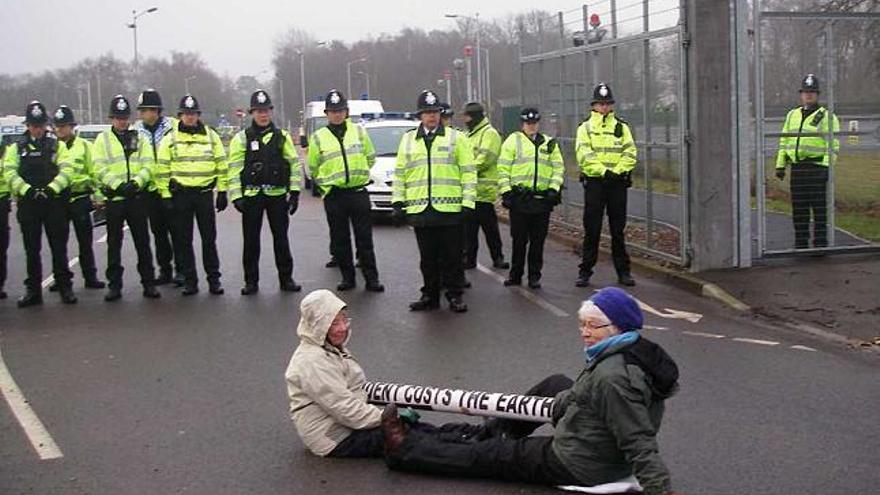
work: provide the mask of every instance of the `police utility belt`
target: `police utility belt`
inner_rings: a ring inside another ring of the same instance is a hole
[[[169,189],[172,194],[198,194],[212,192],[216,185],[217,180],[216,178],[208,184],[203,186],[186,186],[182,185],[174,179],[171,179],[169,185]]]

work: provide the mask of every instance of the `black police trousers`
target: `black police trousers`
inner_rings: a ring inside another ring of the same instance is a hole
[[[809,247],[811,213],[813,222],[813,247],[824,247],[828,246],[827,235],[827,198],[828,168],[814,163],[802,162],[793,164],[791,168],[791,180],[790,187],[792,207],[792,216],[795,234],[795,248],[802,249]]]
[[[610,181],[600,178],[586,178],[583,184],[584,194],[583,224],[585,233],[582,261],[579,266],[581,275],[591,276],[598,257],[599,245],[603,221],[606,208],[612,243],[612,257],[615,269],[619,275],[630,273],[630,259],[626,251],[625,236],[625,230],[627,218],[627,188],[625,184],[619,181]]]
[[[79,252],[79,262],[84,280],[89,281],[93,281],[97,279],[97,270],[94,252],[93,241],[93,224],[91,214],[93,209],[90,197],[86,196],[82,196],[75,199],[67,205],[67,220],[73,224],[74,230],[77,240]]]
[[[270,196],[260,193],[254,196],[242,198],[242,228],[244,240],[243,255],[244,276],[246,284],[257,284],[259,280],[259,263],[261,247],[260,240],[264,213],[268,220],[272,234],[275,259],[279,281],[291,280],[293,271],[293,262],[288,237],[289,219],[286,195]]]
[[[355,280],[355,267],[351,244],[351,233],[353,229],[356,254],[363,276],[367,283],[379,282],[372,236],[371,207],[368,192],[362,188],[356,191],[334,188],[329,194],[324,197],[324,206],[330,230],[331,246],[330,251],[338,263],[343,279],[350,282]]]
[[[107,202],[106,213],[106,222],[108,253],[106,275],[109,287],[119,289],[123,288],[123,274],[124,270],[121,260],[124,235],[123,225],[127,223],[134,242],[137,258],[137,268],[142,286],[151,286],[155,281],[155,276],[150,245],[149,232],[147,216],[147,206],[150,199],[147,193],[138,195],[132,198]]]
[[[491,256],[493,261],[503,259],[502,242],[494,203],[480,202],[476,202],[474,215],[465,224],[466,233],[464,250],[465,256],[465,265],[471,265],[476,263],[479,244],[479,230],[482,229]]]
[[[144,192],[146,211],[149,227],[152,234],[155,248],[156,262],[161,273],[171,273],[173,260],[175,269],[180,273],[184,267],[179,260],[174,259],[175,253],[173,229],[173,219],[170,213],[164,208],[162,198],[158,192]]]
[[[8,263],[7,253],[10,241],[9,216],[11,208],[11,202],[9,197],[0,198],[0,291],[3,290],[7,277]]]
[[[543,254],[545,241],[548,233],[550,218],[550,211],[538,213],[526,213],[511,209],[509,214],[512,243],[512,251],[511,268],[509,274],[512,280],[521,281],[525,268],[526,254],[528,250],[528,281],[540,281],[543,264]]]
[[[541,423],[512,420],[491,420],[483,427],[487,431],[470,438],[451,438],[435,432],[411,429],[398,449],[389,453],[385,461],[391,469],[439,475],[480,478],[488,478],[547,485],[562,485],[583,484],[586,480],[578,480],[561,462],[552,450],[552,436],[528,437]],[[526,394],[551,397],[572,386],[572,381],[561,375],[553,375],[529,390]],[[605,480],[596,480],[601,484]]]
[[[426,296],[434,300],[439,300],[441,289],[445,288],[447,299],[460,297],[463,291],[464,279],[464,272],[462,260],[462,227],[460,223],[446,225],[440,225],[418,226],[414,227],[415,233],[420,255],[420,268],[423,278],[423,286],[420,291]]]
[[[203,266],[209,283],[219,281],[221,276],[219,258],[216,243],[217,234],[216,219],[213,190],[200,191],[195,190],[175,191],[172,198],[173,207],[172,211],[173,227],[175,234],[175,259],[179,266],[179,273],[183,274],[187,286],[197,286],[196,262],[193,245],[193,232],[194,222],[198,225],[201,242]]]
[[[41,255],[42,235],[44,229],[51,251],[54,280],[60,289],[70,288],[72,275],[68,266],[67,245],[69,234],[69,226],[66,215],[68,197],[39,200],[23,199],[18,201],[17,216],[21,229],[26,256],[27,274],[25,285],[28,291],[40,293],[43,276]]]

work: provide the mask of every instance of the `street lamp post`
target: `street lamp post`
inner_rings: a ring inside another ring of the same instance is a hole
[[[139,64],[138,57],[137,34],[137,19],[144,15],[158,11],[158,7],[151,7],[138,13],[136,10],[132,10],[132,22],[126,26],[133,30],[134,72],[136,85],[139,85]]]
[[[368,59],[364,58],[361,58],[353,61],[347,62],[346,66],[347,78],[347,94],[348,98],[351,98],[351,66],[356,63],[364,62]]]
[[[480,26],[479,13],[477,13],[473,16],[449,13],[444,16],[451,19],[459,18],[459,17],[472,20],[476,23],[476,52],[477,74],[477,78],[476,99],[482,101],[484,97],[484,93],[482,73],[482,59],[481,36],[481,30]]]
[[[189,83],[190,80],[196,79],[197,75],[193,75],[185,77],[185,94],[190,94],[190,90]]]
[[[368,99],[371,93],[370,86],[370,77],[369,72],[365,71],[357,71],[358,75],[360,75],[364,76],[366,91],[367,96],[368,94]]]

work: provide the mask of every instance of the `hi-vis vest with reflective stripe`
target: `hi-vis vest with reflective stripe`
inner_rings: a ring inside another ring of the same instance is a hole
[[[829,113],[825,107],[819,107],[804,118],[801,107],[797,107],[788,112],[781,132],[794,135],[781,137],[779,150],[776,163],[776,168],[785,168],[789,163],[809,162],[828,167],[830,163],[828,151],[827,134],[829,130],[828,123],[833,120],[833,133],[839,132],[839,121],[837,117],[829,118]],[[832,141],[832,152],[836,156],[839,151],[839,140],[835,137]],[[800,134],[822,134],[811,136],[804,136]]]
[[[299,191],[301,176],[299,158],[294,147],[289,133],[282,129],[283,146],[282,144],[281,154],[288,163],[290,168],[289,187],[259,186],[242,186],[241,175],[245,163],[248,145],[246,131],[242,130],[233,137],[229,144],[228,165],[228,176],[229,200],[233,201],[243,197],[252,197],[261,194],[274,197],[285,195],[289,192]],[[267,132],[260,139],[266,145],[272,138],[273,132]]]
[[[127,161],[121,142],[114,134],[112,129],[107,129],[97,136],[92,147],[92,156],[95,167],[95,176],[100,188],[116,189],[121,185],[129,181],[135,181],[142,190],[152,182],[154,171],[154,160],[151,146],[143,136],[138,133],[138,150],[130,155]],[[112,199],[119,202],[124,199],[120,196]]]
[[[484,117],[482,121],[475,126],[474,130],[469,133],[468,137],[473,147],[474,162],[477,172],[477,202],[483,202],[492,203],[496,200],[498,192],[498,174],[497,170],[498,158],[501,149],[502,141],[501,136],[490,124],[488,118]]]
[[[346,120],[346,131],[343,137],[342,146],[337,138],[328,127],[324,127],[313,133],[309,140],[308,157],[308,163],[310,175],[319,187],[322,195],[326,195],[333,188],[348,189],[362,187],[368,184],[370,179],[370,170],[375,161],[375,150],[366,130],[360,126],[352,124],[351,120]]]
[[[616,174],[621,174],[632,171],[636,165],[636,148],[629,125],[617,119],[613,112],[604,116],[597,112],[593,111],[589,119],[582,123],[577,130],[576,145],[576,159],[581,172],[588,177],[602,177],[607,169]],[[616,132],[620,123],[619,132]]]
[[[7,147],[4,158],[3,172],[5,181],[10,191],[17,197],[23,197],[32,186],[23,178],[29,175],[27,171],[19,170],[22,165],[22,154],[21,147],[23,146],[25,150],[34,152],[39,151],[28,138],[24,143],[17,143]],[[70,185],[71,165],[54,149],[53,154],[49,159],[55,165],[51,168],[57,168],[57,172],[45,186],[56,193],[60,193]],[[46,172],[45,168],[36,172]],[[45,166],[45,161],[40,163]],[[36,158],[39,162],[42,158]]]
[[[476,170],[473,164],[472,152],[468,145],[460,146],[463,137],[460,132],[449,127],[444,128],[440,126],[436,131],[429,154],[424,138],[418,135],[419,129],[408,131],[402,138],[399,146],[393,184],[392,202],[403,203],[407,214],[417,214],[423,212],[429,204],[437,211],[447,213],[460,213],[462,206],[474,209],[476,196]]]
[[[70,183],[71,197],[71,201],[88,194],[94,193],[96,189],[95,185],[94,166],[92,155],[92,145],[85,139],[79,136],[75,136],[70,146],[66,143],[59,140],[59,153],[60,159],[71,165]]]
[[[214,130],[205,126],[205,134],[180,132],[176,124],[172,131],[161,140],[158,153],[156,180],[159,192],[163,198],[171,198],[170,183],[172,179],[183,187],[208,187],[216,182],[217,191],[226,191],[228,182],[228,169],[225,152],[219,136]]]
[[[551,149],[551,137],[542,134],[544,140],[538,147],[524,132],[516,131],[507,138],[502,146],[498,164],[498,180],[499,190],[502,194],[511,190],[515,185],[535,191],[545,191],[552,189],[559,192],[562,186],[564,177],[564,165],[562,155],[558,143],[554,142]]]

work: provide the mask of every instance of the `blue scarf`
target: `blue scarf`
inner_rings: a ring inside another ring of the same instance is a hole
[[[640,338],[640,334],[636,331],[629,331],[615,335],[585,348],[586,359],[588,363],[592,361],[608,348],[612,346],[619,347],[631,344],[638,340]]]

